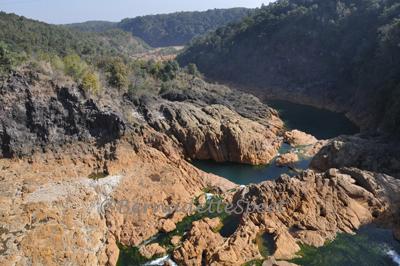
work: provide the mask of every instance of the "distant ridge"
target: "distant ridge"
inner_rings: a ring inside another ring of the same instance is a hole
[[[66,26],[80,31],[91,32],[100,32],[114,28],[118,28],[131,33],[140,38],[153,47],[180,46],[186,44],[194,37],[216,29],[227,24],[238,21],[244,17],[249,15],[254,10],[243,8],[232,8],[230,9],[212,9],[205,11],[183,12],[178,12],[167,14],[150,15],[131,18],[127,18],[118,23],[103,21],[90,21],[82,23],[68,24]]]
[[[85,32],[103,32],[108,30],[117,28],[117,22],[113,22],[105,21],[93,20],[95,21],[87,21],[82,23],[78,23],[66,24],[63,26],[77,30]]]
[[[107,31],[103,26],[104,31],[100,32],[87,32],[75,30],[61,25],[54,25],[30,19],[13,14],[8,14],[4,12],[0,12],[0,41],[6,44],[17,52],[26,52],[29,54],[33,52],[45,52],[63,55],[74,53],[86,58],[93,58],[98,56],[129,55],[144,52],[150,48],[141,40],[132,36],[131,34],[118,29],[109,28]]]
[[[400,139],[400,57],[400,5],[398,0],[345,0],[337,1],[315,0],[280,0],[258,10],[238,23],[220,28],[213,33],[196,39],[188,49],[177,58],[181,64],[195,63],[203,74],[217,81],[232,84],[266,97],[273,95],[301,103],[312,104],[346,113],[361,126],[370,129],[393,133]]]

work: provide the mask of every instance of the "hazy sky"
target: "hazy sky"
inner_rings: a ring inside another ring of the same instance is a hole
[[[9,13],[14,13],[43,21],[57,24],[79,22],[90,20],[99,20],[118,21],[124,18],[150,14],[165,13],[181,11],[204,10],[214,8],[245,7],[259,7],[262,3],[266,4],[272,0],[111,0],[32,0],[0,0],[0,10]]]

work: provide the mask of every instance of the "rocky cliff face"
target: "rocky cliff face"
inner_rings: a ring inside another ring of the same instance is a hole
[[[217,161],[230,161],[254,164],[268,163],[277,151],[281,141],[277,137],[283,127],[283,123],[274,111],[265,106],[257,99],[249,95],[233,91],[226,87],[208,84],[198,79],[193,81],[188,89],[167,93],[161,96],[151,96],[147,95],[136,98],[132,102],[127,96],[117,92],[113,92],[99,100],[94,100],[81,89],[75,86],[61,87],[53,85],[48,81],[41,80],[37,77],[29,79],[18,74],[16,74],[3,84],[0,90],[1,138],[1,153],[3,157],[18,157],[30,155],[37,151],[55,150],[63,145],[77,141],[92,142],[99,146],[119,140],[128,131],[137,131],[144,126],[148,126],[172,139],[188,158],[203,159],[213,159]]]
[[[28,73],[14,73],[0,88],[0,187],[1,225],[0,264],[38,264],[55,265],[71,263],[81,265],[116,264],[119,252],[117,243],[128,246],[137,245],[170,225],[171,228],[184,217],[188,215],[188,211],[163,212],[158,210],[142,212],[131,209],[138,204],[161,205],[167,208],[180,204],[189,204],[207,188],[223,191],[235,187],[229,181],[200,171],[189,164],[184,158],[214,159],[220,161],[232,161],[255,164],[268,162],[279,147],[282,124],[275,112],[262,104],[254,97],[233,91],[226,87],[208,84],[198,80],[188,89],[158,96],[150,95],[132,98],[120,91],[112,90],[101,96],[89,95],[73,84],[55,84],[44,77]],[[107,208],[109,201],[125,208]]]
[[[154,97],[147,97],[138,100],[139,106],[138,111],[152,128],[171,137],[189,158],[205,160],[209,159],[220,162],[228,161],[251,164],[268,164],[276,154],[282,142],[277,136],[282,132],[283,124],[274,111],[264,106],[253,96],[232,91],[228,88],[212,85],[205,86],[206,84],[200,80],[195,80],[190,90],[170,92],[162,95],[162,99]]]
[[[114,141],[121,137],[125,130],[125,125],[121,118],[109,106],[100,111],[98,104],[88,97],[84,91],[76,86],[66,87],[60,87],[54,86],[47,82],[24,77],[19,74],[16,74],[0,86],[1,142],[0,156],[8,158],[25,156],[48,149],[56,150],[64,145],[78,141],[86,142],[93,141],[100,145]]]
[[[366,135],[357,135],[355,136],[344,136],[330,140],[315,156],[312,161],[310,167],[318,170],[323,171],[333,167],[341,168],[342,167],[355,167],[366,170],[388,174],[397,178],[400,178],[400,161],[398,155],[400,151],[400,144],[382,137],[373,137]]]

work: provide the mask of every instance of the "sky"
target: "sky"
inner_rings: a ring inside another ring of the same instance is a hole
[[[0,0],[0,10],[9,13],[13,13],[46,22],[56,24],[61,24],[88,21],[89,20],[96,20],[119,21],[124,18],[151,14],[168,13],[178,11],[184,11],[205,10],[215,8],[246,7],[252,8],[259,7],[263,4],[267,4],[272,0]]]

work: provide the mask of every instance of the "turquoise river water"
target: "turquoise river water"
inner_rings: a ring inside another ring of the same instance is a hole
[[[393,266],[400,266],[400,243],[394,239],[390,230],[379,228],[373,225],[362,227],[355,235],[341,234],[333,241],[320,248],[315,248],[304,246],[299,254],[303,257],[293,260],[293,263],[306,266]],[[356,134],[360,130],[342,114],[332,112],[311,107],[282,101],[271,101],[266,104],[278,110],[287,127],[291,129],[297,129],[313,135],[319,139],[326,139],[345,134]],[[282,168],[275,166],[274,160],[270,165],[254,166],[230,163],[217,163],[210,161],[197,161],[191,162],[199,169],[222,176],[237,184],[244,185],[276,179],[282,174],[295,175],[296,171],[308,168],[310,162],[310,158],[301,157],[300,161],[292,168]],[[121,248],[121,253],[118,265],[163,265],[167,261],[172,265],[177,265],[167,256],[148,262],[142,260],[138,253],[138,248]],[[239,223],[240,217],[224,217],[224,225],[220,232],[222,236],[226,237],[234,233]],[[273,247],[270,236],[260,235],[257,240],[262,255],[267,256],[272,252]],[[178,225],[175,234],[182,233],[190,228],[191,222],[202,217],[188,217]],[[160,235],[151,241],[168,245],[171,235]],[[279,153],[284,153],[291,149],[297,150],[284,143]],[[245,265],[262,265],[262,261],[255,261]]]

